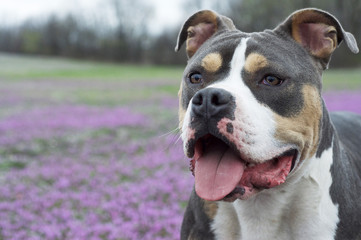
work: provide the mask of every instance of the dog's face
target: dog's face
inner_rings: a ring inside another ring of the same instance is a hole
[[[336,19],[327,13],[313,9],[307,9],[295,13],[273,31],[266,31],[259,33],[246,33],[236,30],[231,20],[210,11],[198,12],[187,20],[180,33],[176,49],[179,49],[183,42],[187,42],[188,65],[185,70],[179,94],[180,101],[179,120],[186,155],[192,159],[196,192],[202,199],[233,201],[238,198],[247,199],[262,190],[278,186],[286,181],[305,161],[315,155],[320,141],[320,127],[324,106],[320,95],[322,70],[326,68],[332,53],[341,41],[345,40],[352,51],[357,52],[357,47],[352,35],[344,31]]]

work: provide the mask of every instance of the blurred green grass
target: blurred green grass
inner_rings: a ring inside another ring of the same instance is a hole
[[[360,89],[361,87],[361,69],[338,69],[334,70],[330,69],[332,70],[327,70],[324,72],[323,79],[323,85],[325,90],[353,90]]]
[[[144,65],[140,66],[136,65],[74,60],[62,58],[30,56],[0,53],[0,94],[5,94],[5,98],[23,102],[15,107],[7,107],[0,111],[0,116],[7,116],[22,110],[27,107],[52,105],[61,104],[104,106],[126,106],[137,112],[144,114],[160,128],[165,132],[177,126],[177,95],[183,72],[183,67],[173,67]],[[140,129],[142,135],[144,138],[144,130]],[[147,133],[150,135],[155,133]]]
[[[160,99],[165,96],[174,97],[176,98],[183,72],[183,67],[179,66],[173,67],[145,65],[138,65],[109,63],[90,61],[84,61],[61,58],[33,56],[0,53],[0,81],[18,93],[22,93],[30,97],[36,98],[40,95],[47,99],[51,99],[57,102],[68,101],[88,104],[93,105],[115,105],[138,101],[146,99],[156,98]]]
[[[120,101],[119,89],[107,90],[105,95],[102,88],[88,86],[94,83],[102,84],[112,82],[125,83],[126,85],[121,93],[121,98],[129,101],[134,100],[140,97],[147,98],[159,93],[176,96],[183,73],[183,66],[166,66],[136,65],[74,60],[62,58],[57,58],[8,54],[0,53],[0,80],[13,82],[30,80],[42,82],[43,81],[54,81],[58,82],[69,81],[77,81],[84,84],[84,87],[75,89],[71,94],[76,95],[79,100],[93,104],[99,102],[114,102],[110,100]],[[324,90],[352,90],[361,88],[361,69],[342,69],[332,70],[324,71],[323,82]],[[68,98],[70,92],[59,89],[53,89],[52,98]]]
[[[66,59],[64,58],[56,58],[33,56],[6,54],[0,53],[0,77],[10,80],[20,80],[25,78],[40,79],[52,78],[57,79],[91,79],[114,80],[135,80],[158,79],[171,79],[182,77],[183,67],[172,67],[145,65],[140,66],[138,65],[109,63],[90,61]]]
[[[126,64],[124,65],[107,63],[76,63],[75,65],[79,66],[79,68],[49,69],[42,70],[34,69],[28,69],[24,71],[20,72],[8,72],[8,77],[13,78],[22,78],[26,77],[31,78],[46,78],[50,77],[55,78],[65,78],[69,79],[78,78],[83,78],[92,79],[99,78],[111,80],[143,80],[149,78],[166,78],[173,77],[178,75],[181,76],[181,69],[173,67],[151,66],[142,66],[130,65]]]

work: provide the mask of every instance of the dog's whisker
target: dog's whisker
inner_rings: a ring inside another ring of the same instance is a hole
[[[158,138],[162,138],[170,136],[172,136],[170,140],[167,144],[167,145],[164,150],[168,151],[171,147],[175,146],[181,138],[181,133],[180,135],[181,129],[178,127],[166,133],[159,136],[158,137]]]
[[[180,133],[177,139],[176,139],[175,143],[176,145],[179,141],[180,139],[181,141],[181,135]]]
[[[180,128],[178,127],[170,131],[158,136],[158,138],[161,138],[169,136],[173,134],[178,134],[180,132]]]

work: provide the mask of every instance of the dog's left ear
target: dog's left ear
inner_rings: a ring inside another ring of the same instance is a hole
[[[191,58],[203,43],[211,37],[217,32],[224,30],[234,30],[236,29],[233,23],[230,19],[226,17],[209,10],[204,10],[196,13],[187,19],[180,31],[178,37],[177,44],[174,51],[178,51],[186,40],[186,50],[188,58]]]
[[[309,53],[321,62],[323,69],[327,68],[330,59],[333,52],[340,43],[344,40],[349,48],[353,53],[358,53],[359,50],[355,38],[351,33],[344,31],[340,23],[333,15],[321,10],[312,8],[298,10],[292,14],[280,25],[275,29],[288,33],[297,42],[309,51]]]

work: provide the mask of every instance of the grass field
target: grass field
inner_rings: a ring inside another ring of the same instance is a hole
[[[115,239],[120,240],[137,239],[178,239],[183,211],[193,184],[193,179],[188,169],[188,159],[184,157],[177,132],[177,94],[183,70],[179,67],[170,68],[166,67],[125,65],[53,58],[46,58],[0,54],[0,239],[44,239],[48,240],[71,239]],[[361,70],[328,70],[324,76],[325,101],[330,110],[348,110],[361,113]]]

